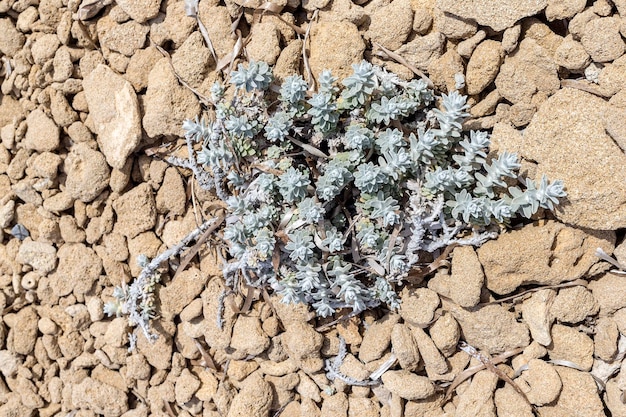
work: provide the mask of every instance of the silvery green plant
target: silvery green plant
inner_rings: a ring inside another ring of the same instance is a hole
[[[200,185],[224,200],[228,213],[220,235],[231,253],[223,268],[226,284],[235,291],[241,285],[273,289],[287,302],[301,302],[310,305],[320,317],[327,317],[343,307],[358,312],[383,304],[396,309],[400,303],[396,291],[413,270],[427,263],[438,251],[453,243],[478,245],[497,235],[498,230],[518,216],[529,218],[540,208],[553,209],[565,194],[561,181],[549,182],[544,175],[538,183],[518,176],[519,163],[517,155],[505,152],[497,156],[488,156],[490,141],[486,132],[462,131],[462,123],[468,116],[467,98],[456,91],[436,96],[424,80],[406,81],[366,61],[353,65],[354,73],[340,82],[326,69],[318,78],[316,92],[297,74],[286,78],[281,86],[271,91],[272,69],[264,63],[241,64],[231,74],[229,87],[218,83],[211,89],[214,109],[212,118],[184,122],[189,158],[170,157],[169,162],[192,170]]]

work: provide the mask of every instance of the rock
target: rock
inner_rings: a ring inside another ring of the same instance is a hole
[[[87,203],[92,201],[97,198],[100,194],[108,185],[110,175],[110,171],[105,158],[100,152],[92,149],[85,143],[78,143],[73,146],[64,163],[64,171],[67,175],[65,183],[65,191],[74,199]]]
[[[583,71],[586,66],[590,63],[590,59],[589,55],[581,43],[573,39],[572,35],[568,34],[556,50],[554,56],[554,60],[556,64],[568,69],[569,70],[578,72]]]
[[[212,66],[215,67],[215,62],[209,50],[205,45],[203,38],[200,32],[196,31],[191,34],[172,56],[172,63],[178,75],[187,83],[196,88],[200,86],[207,77]],[[253,37],[247,48],[254,40],[254,34]]]
[[[451,274],[448,275],[443,272],[437,273],[428,283],[428,288],[443,296],[450,298],[456,303],[463,307],[475,307],[479,302],[482,289],[484,282],[484,275],[481,264],[475,251],[471,246],[462,246],[454,249],[451,262]]]
[[[429,397],[435,393],[435,388],[431,381],[427,377],[415,374],[405,370],[400,370],[398,371],[388,371],[382,374],[382,380],[386,388],[393,393],[407,400],[419,400]]]
[[[610,412],[612,417],[622,417],[626,416],[626,404],[622,400],[623,391],[621,390],[617,381],[616,382],[617,377],[608,381],[605,387],[604,403]]]
[[[519,40],[521,33],[521,24],[517,24],[508,28],[503,32],[501,45],[503,49],[506,54],[510,54],[512,52],[517,48]]]
[[[26,119],[26,123],[28,127],[24,138],[20,143],[25,149],[32,150],[39,152],[52,152],[60,145],[60,130],[53,120],[46,115],[41,109],[36,109],[29,113]]]
[[[528,363],[528,369],[523,371],[520,376],[515,381],[525,393],[529,401],[534,405],[541,406],[550,403],[556,399],[561,391],[562,385],[561,380],[554,366],[540,359],[531,359]]]
[[[428,375],[442,375],[448,372],[449,368],[448,364],[443,356],[439,351],[433,341],[422,328],[413,326],[411,328],[412,334],[425,366]]]
[[[613,230],[623,227],[626,210],[625,197],[626,186],[624,182],[626,178],[626,157],[620,147],[626,148],[626,125],[620,120],[626,120],[626,110],[612,106],[597,96],[575,89],[566,88],[559,91],[540,106],[539,110],[525,131],[521,152],[522,157],[538,162],[537,170],[545,174],[550,178],[560,178],[566,185],[568,194],[566,205],[558,208],[555,214],[560,221],[580,227],[602,230]],[[588,137],[594,137],[594,152],[587,151]],[[567,150],[567,156],[558,152],[555,147],[556,143],[560,149]],[[605,171],[604,166],[616,167],[609,172]]]
[[[533,340],[545,346],[550,345],[551,341],[550,327],[554,319],[551,315],[549,309],[556,295],[556,291],[551,289],[544,289],[534,293],[531,297],[524,301],[522,308],[522,317],[524,321],[528,326]]]
[[[270,345],[270,340],[261,327],[260,317],[240,315],[234,325],[231,340],[230,347],[236,351],[233,354],[235,358],[244,358],[250,355],[255,356],[259,355],[267,349]]]
[[[143,47],[145,43],[147,35],[150,30],[149,25],[143,25],[133,20],[119,24],[113,21],[109,15],[99,19],[97,24],[98,32],[98,38],[102,47],[120,53],[127,57],[132,56],[135,52]]]
[[[205,290],[202,293],[204,323],[205,329],[205,338],[209,346],[216,349],[225,349],[229,347],[232,330],[234,323],[234,319],[237,311],[233,309],[237,306],[227,300],[223,300],[223,310],[220,306],[220,300],[223,295],[225,288],[222,280],[218,279],[213,279],[208,282]],[[223,311],[222,315],[223,325],[218,327],[217,318],[221,311]]]
[[[388,314],[370,325],[367,329],[364,334],[359,353],[359,359],[365,363],[373,361],[382,357],[389,345],[391,340],[391,334],[394,327],[398,322],[400,317],[396,314]]]
[[[459,54],[452,48],[451,48],[438,58],[432,61],[428,66],[428,74],[436,89],[443,91],[451,92],[456,89],[456,84],[455,75],[464,73],[465,69],[463,60]]]
[[[395,51],[397,53],[407,60],[410,64],[421,70],[426,71],[431,64],[437,59],[441,57],[444,51],[445,41],[445,36],[439,32],[432,32],[424,36],[417,36],[411,41],[403,45]]]
[[[608,273],[602,276],[598,279],[590,282],[588,287],[592,292],[600,307],[600,313],[603,317],[609,315],[625,307],[626,307],[626,283],[621,276]]]
[[[25,36],[17,30],[11,19],[7,17],[7,18],[0,19],[0,52],[10,57],[15,56],[22,48],[25,42]]]
[[[467,343],[479,350],[483,350],[490,354],[498,354],[521,347],[526,347],[530,342],[527,325],[517,322],[515,314],[508,311],[503,307],[498,305],[488,305],[473,311],[467,311],[453,304],[445,302],[444,309],[448,309],[460,325],[463,335]]]
[[[413,9],[414,13],[413,26],[413,31],[420,35],[424,35],[428,33],[432,26],[433,18],[433,12],[432,8],[422,7],[418,5],[417,7],[413,7],[413,1],[412,4]]]
[[[593,362],[593,353],[594,349],[593,342],[588,336],[574,328],[558,324],[552,325],[552,334],[553,344],[547,348],[550,359],[566,360],[574,363],[583,369],[587,371],[591,369]]]
[[[70,400],[73,408],[89,410],[95,413],[102,414],[108,417],[115,417],[120,416],[128,410],[128,399],[125,392],[112,386],[88,377],[86,377],[79,383],[68,386],[71,392]]]
[[[452,356],[456,351],[461,335],[459,325],[451,314],[445,313],[434,323],[429,332],[431,338],[438,349],[447,357]]]
[[[162,321],[152,322],[152,331],[157,336],[154,341],[150,341],[144,336],[143,332],[138,332],[137,343],[137,352],[143,355],[151,366],[159,370],[165,370],[170,368],[172,363],[172,358],[173,344],[172,337],[175,331],[175,325],[171,322]]]
[[[474,375],[468,388],[460,395],[460,399],[456,408],[455,417],[493,416],[495,416],[495,405],[493,399],[494,392],[498,381],[498,376],[494,373],[488,370],[483,370]]]
[[[260,373],[254,373],[242,383],[240,391],[233,399],[229,410],[226,417],[267,417],[273,400],[273,393],[270,384],[263,379]]]
[[[594,347],[594,357],[598,358],[606,362],[610,362],[614,360],[618,352],[618,340],[620,336],[616,323],[612,318],[606,317],[599,317],[596,322],[595,328]]]
[[[57,256],[57,252],[54,246],[48,243],[32,241],[31,239],[25,239],[20,246],[16,260],[21,264],[30,265],[35,270],[45,275],[53,271],[56,266]]]
[[[416,343],[412,336],[410,328],[407,325],[398,323],[393,328],[391,334],[391,340],[392,352],[395,354],[402,369],[410,371],[415,371],[418,367],[420,359],[420,354]]]
[[[581,322],[587,317],[597,314],[599,310],[599,306],[597,301],[589,290],[582,286],[561,289],[550,307],[550,314],[562,323],[569,323],[573,324]]]
[[[365,47],[364,42],[356,26],[348,22],[343,21],[339,22],[321,22],[313,26],[310,36],[310,48],[309,63],[313,74],[316,78],[324,69],[330,69],[335,77],[341,80],[352,74],[352,70],[351,65],[362,60]]]
[[[171,213],[173,215],[181,216],[184,214],[187,200],[183,179],[176,168],[170,167],[165,171],[165,175],[162,184],[157,193],[156,200],[156,205],[158,213],[163,214]]]
[[[540,415],[551,416],[577,416],[584,417],[601,416],[605,415],[602,403],[599,397],[597,387],[595,382],[590,374],[566,367],[556,366],[555,368],[562,382],[562,391],[555,402],[541,407],[537,410]]]
[[[437,294],[433,291],[427,288],[422,288],[410,289],[406,287],[401,290],[400,297],[402,301],[399,312],[400,316],[408,323],[413,323],[418,325],[427,325],[433,320],[435,311],[440,304],[440,300]]]
[[[275,64],[281,52],[280,41],[280,31],[273,22],[262,22],[252,26],[251,36],[251,40],[246,47],[250,59],[265,62],[271,65]]]
[[[552,53],[538,44],[534,39],[526,38],[521,41],[517,52],[506,57],[495,80],[496,87],[502,96],[514,104],[522,101],[529,102],[536,92],[544,92],[549,95],[553,94],[560,88],[560,82],[557,71],[558,67],[554,62]]]
[[[321,414],[323,416],[347,417],[349,403],[346,394],[339,392],[333,395],[325,397],[323,403],[322,401]]]
[[[192,92],[186,88],[179,85],[177,78],[166,57],[158,61],[150,72],[144,104],[143,126],[150,139],[160,135],[168,135],[183,136],[182,122],[186,119],[192,119],[200,113],[200,106],[198,100]]]
[[[501,295],[510,293],[520,286],[532,283],[551,285],[582,278],[598,260],[594,253],[596,248],[600,247],[611,252],[614,244],[613,232],[597,232],[573,228],[553,221],[528,225],[519,230],[501,235],[495,240],[487,242],[477,252],[486,276],[486,285],[489,290]]]
[[[206,284],[207,277],[196,268],[190,268],[183,271],[165,286],[160,289],[159,294],[159,298],[161,302],[161,313],[167,319],[171,319],[176,315],[180,314],[185,307],[193,301],[196,297],[200,295]]]
[[[129,155],[136,149],[140,142],[142,134],[139,102],[131,84],[107,66],[100,64],[84,79],[83,84],[85,95],[89,108],[90,115],[94,125],[100,150],[105,155],[108,165],[119,170],[123,168]]]
[[[348,353],[345,357],[340,367],[339,368],[339,372],[347,377],[352,378],[358,381],[364,381],[369,379],[371,373],[365,366],[365,364],[357,359],[355,356],[350,353]]]
[[[461,40],[471,38],[477,31],[477,25],[475,21],[471,19],[466,19],[453,14],[446,13],[437,8],[433,9],[433,31],[442,33],[447,39]]]
[[[469,59],[474,51],[477,45],[485,39],[487,35],[485,31],[481,29],[476,32],[472,37],[463,41],[459,42],[456,49],[457,49],[458,54],[464,58]]]
[[[547,4],[547,0],[528,0],[517,2],[513,8],[508,0],[494,0],[490,1],[482,0],[471,0],[460,2],[453,0],[437,0],[437,6],[441,11],[455,15],[465,19],[471,19],[484,26],[488,26],[498,32],[502,31],[512,26],[519,20],[525,17],[532,16],[543,10]]]
[[[349,404],[348,411],[348,417],[379,417],[379,404],[375,399],[355,397],[350,396],[348,399]]]
[[[92,249],[81,243],[66,243],[59,248],[58,253],[59,263],[55,272],[50,276],[51,286],[54,294],[60,297],[65,296],[73,292],[76,295],[83,295],[88,292],[97,281],[102,270],[102,261]]]
[[[148,86],[148,80],[150,72],[154,66],[163,56],[153,45],[144,49],[139,50],[131,57],[124,76],[132,85],[136,92],[143,90]],[[193,67],[195,63],[190,63]]]
[[[129,238],[132,238],[143,232],[152,229],[156,222],[156,205],[151,185],[143,183],[126,192],[113,202],[113,207],[117,216],[117,221],[115,224],[115,231]]]
[[[494,401],[498,416],[503,417],[534,417],[535,415],[532,408],[510,384],[506,384],[501,388],[496,389],[494,396]]]
[[[161,4],[161,0],[116,0],[116,4],[127,14],[134,20],[139,23],[144,23],[158,15]]]
[[[217,6],[212,6],[210,2],[203,1],[199,5],[199,16],[202,21],[205,22],[206,28],[216,53],[218,57],[223,57],[232,52],[235,45],[235,41],[231,36],[231,18],[227,7]],[[173,29],[177,29],[179,25],[178,20],[173,23]],[[190,19],[193,23],[193,28],[196,25],[195,20]],[[188,38],[184,36],[183,40]]]
[[[504,57],[504,52],[500,43],[492,40],[487,40],[480,43],[474,51],[467,65],[466,76],[466,80],[467,94],[472,95],[478,94],[484,90],[496,77],[499,71],[500,66]]]
[[[624,54],[626,46],[620,34],[621,19],[617,17],[605,17],[591,20],[585,26],[581,38],[581,43],[594,62],[609,62],[618,58]]]
[[[39,318],[34,307],[29,306],[23,308],[16,313],[15,318],[15,325],[9,332],[7,345],[10,352],[21,355],[28,355],[32,353],[36,343],[38,330],[38,320]]]
[[[182,371],[180,376],[176,379],[175,388],[176,402],[181,405],[191,400],[193,396],[200,387],[201,383],[199,379],[186,368],[182,370]]]
[[[570,19],[585,9],[586,4],[586,0],[548,0],[546,9],[545,10],[545,14],[548,21]]]
[[[12,377],[17,374],[21,362],[15,353],[11,352],[7,350],[0,350],[0,372],[6,377]]]
[[[607,95],[612,95],[614,99],[617,93],[622,91],[626,77],[626,56],[622,56],[611,63],[607,63],[601,71],[598,78],[598,84]],[[622,142],[620,142],[618,146],[622,147]]]
[[[371,22],[366,37],[373,43],[377,43],[390,50],[396,50],[404,44],[412,30],[413,20],[413,13],[410,0],[393,0],[389,5],[380,8],[370,15]]]
[[[312,373],[321,369],[324,364],[320,356],[320,351],[324,339],[322,335],[315,331],[312,326],[304,322],[294,322],[287,325],[286,331],[283,335],[282,339],[284,348],[290,357],[298,363],[302,370],[308,373]]]

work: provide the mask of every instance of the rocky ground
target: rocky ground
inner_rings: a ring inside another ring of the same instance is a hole
[[[90,5],[74,0],[0,0],[0,309],[0,416],[311,416],[626,416],[626,364],[626,278],[615,273],[594,254],[599,247],[626,265],[626,245],[622,244],[626,219],[626,1],[622,0],[302,0],[200,0],[198,17],[207,29],[204,37],[195,18],[186,16],[182,0],[100,0]],[[215,324],[222,284],[218,260],[210,243],[175,279],[172,272],[181,260],[173,259],[158,294],[161,317],[153,323],[160,337],[153,345],[140,335],[136,352],[128,353],[127,318],[105,318],[102,305],[112,299],[113,287],[138,276],[137,255],[154,256],[175,244],[212,210],[213,199],[193,185],[189,173],[173,168],[156,156],[179,148],[183,120],[201,114],[201,97],[227,67],[234,53],[273,64],[278,78],[304,70],[302,52],[306,29],[310,30],[305,49],[313,75],[328,67],[340,78],[351,73],[350,64],[365,58],[410,79],[414,74],[383,51],[389,50],[429,76],[441,93],[455,87],[454,74],[464,73],[472,107],[467,129],[492,129],[493,148],[516,152],[524,158],[523,171],[532,178],[544,174],[564,181],[569,196],[555,214],[545,213],[536,222],[507,232],[479,248],[455,248],[448,266],[420,284],[404,288],[400,312],[377,310],[338,322],[316,319],[302,306],[285,306],[276,298],[253,293],[250,307],[239,294],[226,298],[224,329]],[[394,363],[376,384],[369,377],[386,362]],[[361,382],[348,386],[337,373]]]

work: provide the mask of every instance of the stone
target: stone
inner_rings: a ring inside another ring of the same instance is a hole
[[[560,289],[550,308],[550,314],[556,319],[562,323],[567,323],[574,324],[582,322],[588,317],[597,314],[599,310],[599,305],[595,298],[589,290],[582,286],[576,286],[576,287]]]
[[[54,34],[44,34],[36,40],[33,44],[31,48],[31,52],[35,63],[41,65],[45,64],[49,60],[53,58],[56,52],[60,45],[58,37]]]
[[[609,62],[618,58],[624,54],[626,45],[621,37],[620,31],[621,21],[619,17],[604,17],[591,20],[585,25],[581,38],[581,43],[594,62]]]
[[[623,391],[621,390],[619,385],[616,379],[618,378],[613,378],[607,382],[605,388],[604,403],[610,412],[612,417],[622,417],[626,416],[626,404],[622,400]]]
[[[136,92],[139,92],[147,88],[149,75],[150,72],[154,66],[163,56],[153,45],[144,49],[139,50],[131,57],[123,77],[131,83]]]
[[[517,53],[506,56],[495,79],[495,84],[501,95],[513,104],[523,101],[529,102],[534,94],[538,92],[543,92],[549,95],[554,94],[560,87],[560,82],[558,74],[558,67],[551,52],[538,44],[534,39],[525,38],[520,42]]]
[[[109,15],[99,19],[97,24],[98,32],[98,38],[102,47],[115,52],[122,54],[127,57],[133,56],[134,52],[144,47],[147,35],[150,30],[149,25],[143,25],[138,22],[132,20],[124,23],[119,24],[113,21]]]
[[[439,32],[432,32],[424,36],[416,36],[414,39],[398,48],[395,52],[404,58],[408,63],[425,72],[431,64],[443,55],[445,44],[445,36]]]
[[[236,351],[233,353],[234,357],[243,359],[248,356],[255,356],[259,355],[267,349],[270,345],[270,340],[261,327],[260,317],[240,315],[234,325],[231,340],[230,347]]]
[[[115,225],[116,231],[129,238],[132,238],[145,231],[152,229],[156,222],[156,205],[151,185],[146,183],[142,183],[122,195],[113,202],[113,207],[117,216],[117,221]]]
[[[493,82],[497,75],[504,57],[504,52],[500,43],[492,40],[487,40],[480,43],[476,48],[472,54],[467,65],[466,74],[466,82],[467,94],[472,95],[478,94],[484,90],[487,86]]]
[[[359,359],[365,363],[373,361],[382,357],[389,345],[391,340],[391,334],[394,327],[398,322],[400,317],[396,314],[388,314],[370,325],[367,329],[364,334],[359,353]]]
[[[169,213],[180,216],[184,215],[187,199],[183,179],[176,168],[170,167],[165,172],[163,182],[157,193],[156,200],[156,205],[158,213],[166,214]]]
[[[445,313],[433,324],[429,331],[432,340],[437,348],[447,357],[452,356],[457,351],[457,347],[460,340],[461,334],[459,325],[451,314]]]
[[[526,402],[524,398],[509,384],[506,384],[501,388],[496,389],[494,396],[494,401],[498,416],[505,417],[535,417],[532,406]]]
[[[565,88],[547,99],[541,106],[524,132],[524,138],[520,151],[522,158],[537,162],[537,171],[545,174],[551,179],[562,179],[567,189],[567,203],[556,209],[555,216],[562,222],[581,228],[589,228],[599,230],[615,230],[626,226],[626,156],[620,147],[626,148],[626,122],[626,110],[611,105],[595,95],[575,89]],[[606,170],[606,166],[613,167],[610,171]]]
[[[618,340],[620,336],[617,325],[613,318],[605,317],[599,317],[596,322],[595,328],[594,347],[594,357],[606,362],[611,362],[615,360],[618,352]]]
[[[588,336],[575,328],[557,324],[552,325],[552,337],[553,341],[552,345],[547,347],[550,359],[559,360],[564,360],[572,362],[584,370],[589,371],[593,363],[593,355],[594,347],[592,339]]]
[[[322,368],[324,364],[320,356],[320,350],[322,346],[324,338],[310,325],[304,322],[294,322],[286,326],[288,327],[282,338],[284,348],[290,357],[298,363],[302,370],[308,373],[316,372]]]
[[[545,12],[546,17],[548,21],[560,20],[573,18],[577,14],[583,11],[586,5],[586,0],[548,0]]]
[[[178,75],[186,82],[190,85],[196,88],[200,86],[207,77],[211,68],[215,66],[215,62],[209,50],[206,46],[201,33],[197,31],[191,34],[172,56],[172,63]],[[150,65],[154,66],[154,62],[147,61]],[[152,57],[151,53],[148,58]]]
[[[229,347],[231,336],[236,314],[239,312],[235,310],[235,303],[225,301],[222,309],[220,306],[220,298],[225,290],[223,280],[217,279],[211,279],[202,293],[201,296],[203,302],[204,330],[205,338],[207,343],[211,348],[220,349],[225,349]],[[221,311],[223,323],[222,326],[218,326],[216,318]]]
[[[456,81],[455,76],[458,74],[463,74],[465,70],[463,59],[461,57],[454,48],[450,48],[442,55],[438,58],[432,61],[428,66],[428,75],[437,90],[450,92],[456,89]]]
[[[180,376],[176,379],[175,388],[176,402],[181,405],[190,401],[195,393],[199,389],[201,385],[201,381],[192,373],[186,368],[182,370],[182,371]]]
[[[99,147],[106,158],[107,163],[112,167],[118,169],[123,168],[129,155],[136,149],[142,138],[141,119],[138,99],[132,85],[121,76],[117,74],[107,66],[100,64],[84,79],[83,85],[91,119],[94,125]]]
[[[471,38],[461,41],[457,46],[457,53],[464,58],[469,59],[477,46],[480,43],[485,39],[487,35],[485,31],[481,29],[476,32]]]
[[[500,295],[509,294],[519,287],[528,284],[552,285],[581,278],[599,261],[595,254],[595,249],[599,247],[611,253],[614,246],[614,237],[613,232],[596,231],[573,228],[554,221],[530,224],[509,233],[501,235],[495,240],[489,241],[476,251],[486,276],[485,282],[488,289]]]
[[[16,29],[15,25],[10,17],[0,19],[0,52],[10,57],[14,56],[21,51],[26,39],[24,35]]]
[[[498,376],[489,370],[484,370],[475,374],[466,390],[460,396],[459,402],[456,408],[455,417],[493,416],[496,416],[495,411],[495,404],[493,398],[498,380]]]
[[[355,25],[349,22],[343,21],[339,22],[321,22],[313,26],[310,33],[309,62],[313,74],[316,78],[325,68],[331,70],[333,75],[341,80],[352,74],[352,70],[351,65],[360,62],[363,58],[363,54],[365,50],[365,45],[360,33]]]
[[[602,403],[599,396],[596,383],[590,374],[566,367],[557,366],[556,369],[562,382],[562,390],[555,402],[543,406],[538,409],[539,415],[552,416],[601,416],[605,415]]]
[[[16,260],[21,264],[30,265],[34,270],[39,272],[44,275],[48,274],[56,268],[57,254],[56,248],[52,244],[43,242],[33,241],[29,239],[24,240],[20,246]]]
[[[159,290],[159,298],[161,302],[161,313],[166,319],[170,319],[181,313],[184,308],[193,301],[196,297],[200,295],[206,284],[207,277],[196,268],[190,268],[177,274],[175,278]]]
[[[347,417],[349,404],[346,394],[342,392],[339,392],[332,395],[325,397],[323,403],[322,401],[321,414],[322,416],[326,416]]]
[[[36,109],[29,113],[26,119],[26,123],[28,127],[24,139],[19,143],[23,148],[40,152],[51,152],[57,149],[60,143],[60,130],[53,120],[49,117],[40,109]]]
[[[435,388],[432,382],[427,377],[415,374],[405,370],[400,370],[398,371],[388,371],[384,373],[381,378],[386,388],[393,393],[407,400],[418,400],[427,398],[435,393]]]
[[[404,44],[412,30],[413,22],[413,13],[410,0],[394,0],[388,5],[380,8],[370,15],[371,22],[366,37],[373,43],[377,43],[390,50],[396,50]]]
[[[562,385],[559,375],[554,366],[540,359],[532,359],[528,362],[527,367],[515,381],[525,393],[528,399],[533,405],[540,406],[548,404],[557,399],[561,391]]]
[[[523,323],[517,322],[515,314],[510,312],[500,305],[488,305],[472,311],[468,311],[446,301],[443,308],[450,311],[460,326],[466,342],[477,349],[485,351],[490,354],[498,354],[521,347],[527,347],[530,342],[528,327]]]
[[[95,413],[112,417],[116,417],[120,416],[128,410],[128,399],[125,392],[108,384],[96,380],[86,376],[79,384],[67,385],[71,393],[71,397],[68,398],[71,403],[71,408],[90,410]]]
[[[65,191],[74,199],[87,203],[95,200],[108,185],[110,175],[110,171],[103,154],[93,149],[85,143],[77,143],[72,147],[70,152],[65,160],[63,169],[67,176],[65,183]]]
[[[598,279],[590,282],[588,286],[600,307],[600,314],[604,316],[609,315],[625,307],[626,307],[626,295],[624,292],[626,289],[626,283],[621,276],[609,273],[603,275]]]
[[[204,1],[199,3],[199,17],[204,22],[210,39],[218,57],[224,57],[233,51],[235,45],[235,41],[231,36],[231,18],[227,7],[219,6],[212,6],[210,2]],[[180,22],[176,21],[171,24],[175,24],[174,28],[178,28]],[[192,20],[194,26],[196,25],[195,20]]]
[[[532,16],[545,9],[548,2],[547,0],[529,0],[519,1],[512,5],[508,0],[469,0],[460,2],[453,0],[437,0],[437,6],[441,11],[455,15],[465,19],[471,19],[483,26],[488,26],[498,32],[502,31],[512,26],[519,20],[525,17]]]
[[[413,371],[417,370],[420,359],[420,355],[418,347],[411,333],[411,329],[407,325],[398,323],[394,325],[391,334],[391,344],[393,353],[395,354],[402,369]]]
[[[246,46],[250,59],[265,62],[270,65],[274,65],[276,62],[281,52],[280,41],[280,31],[273,22],[261,22],[253,25],[251,32],[251,40]]]
[[[50,276],[51,286],[55,295],[62,297],[74,292],[75,295],[87,293],[97,281],[102,270],[102,261],[98,255],[90,248],[81,243],[66,243],[59,248],[58,253],[59,263],[55,272]]]
[[[7,346],[10,352],[21,355],[27,355],[31,354],[36,344],[38,329],[38,315],[34,307],[30,306],[20,309],[15,316],[15,325],[11,329],[8,336]]]
[[[160,135],[172,135],[182,137],[184,133],[182,126],[183,121],[187,119],[194,119],[200,112],[199,101],[191,91],[179,84],[178,80],[166,58],[162,58],[154,66],[150,73],[148,80],[148,86],[144,101],[144,116],[142,121],[144,129],[150,138],[154,138]]]
[[[273,400],[273,392],[269,383],[264,380],[260,373],[254,373],[243,381],[240,391],[233,399],[229,410],[226,417],[267,417]]]
[[[583,71],[590,62],[590,56],[580,42],[573,39],[572,35],[568,34],[556,50],[554,56],[555,63],[569,70],[578,72]]]
[[[350,396],[348,399],[349,404],[348,411],[348,417],[379,417],[379,406],[378,402],[374,399],[357,397]]]
[[[21,362],[16,354],[11,352],[7,350],[0,350],[0,372],[6,377],[12,377],[17,374]]]
[[[456,40],[463,40],[472,37],[477,31],[477,25],[475,21],[471,19],[466,19],[456,15],[445,12],[438,8],[434,8],[433,11],[433,22],[432,27],[433,31],[442,33],[446,38]]]
[[[475,251],[471,246],[462,246],[454,249],[451,262],[451,272],[449,275],[444,272],[438,272],[428,283],[428,288],[443,296],[448,297],[458,304],[463,307],[475,307],[479,302],[482,289],[485,277],[481,264]]]
[[[414,326],[411,327],[412,336],[416,343],[427,373],[429,377],[436,375],[442,375],[449,371],[449,366],[445,358],[437,348],[433,341],[422,328]]]
[[[550,345],[552,341],[550,331],[551,326],[554,319],[550,313],[550,307],[556,295],[556,291],[551,289],[543,289],[532,294],[530,298],[526,299],[522,305],[522,317],[524,321],[528,326],[533,340],[545,346]]]
[[[510,54],[512,52],[516,49],[518,45],[522,27],[520,23],[508,28],[503,32],[501,45],[503,49],[506,54]]]
[[[116,4],[135,21],[139,23],[144,23],[158,15],[161,4],[161,0],[116,0]]]

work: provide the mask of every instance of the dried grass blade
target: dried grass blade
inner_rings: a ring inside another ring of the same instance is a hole
[[[203,347],[201,343],[197,340],[193,339],[195,344],[203,359],[206,367],[208,367],[212,369],[217,372],[219,372],[219,370],[216,365],[213,359]]]
[[[497,300],[489,302],[479,304],[477,307],[479,308],[486,305],[497,304],[513,300],[528,294],[539,291],[545,289],[555,289],[566,288],[576,286],[582,286],[586,287],[588,284],[588,282],[582,279],[578,279],[576,280],[559,284],[542,286],[526,290],[520,293],[516,294]]]
[[[382,52],[392,59],[408,68],[415,74],[426,81],[429,88],[434,88],[434,83],[421,71],[412,65],[404,58],[400,55],[386,48],[378,43],[374,42],[374,45],[381,49]]]
[[[309,91],[316,91],[316,82],[311,70],[307,54],[306,52],[307,42],[309,38],[312,25],[312,21],[317,19],[318,14],[318,10],[315,11],[310,22],[308,23],[303,42],[302,51],[303,61],[305,69],[307,73],[307,82],[309,85]]]

